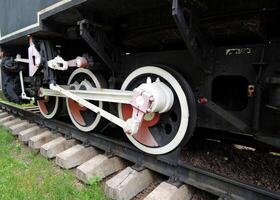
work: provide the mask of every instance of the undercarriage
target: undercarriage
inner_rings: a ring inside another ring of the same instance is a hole
[[[23,103],[32,100],[39,106],[41,114],[48,119],[69,115],[72,122],[78,129],[87,132],[104,130],[108,124],[122,128],[124,133],[137,148],[149,154],[166,154],[187,143],[195,132],[196,127],[226,131],[230,134],[249,136],[269,146],[279,148],[280,144],[278,122],[280,109],[279,98],[279,46],[280,32],[278,27],[274,28],[279,18],[279,3],[272,1],[243,2],[245,1],[221,3],[215,1],[210,4],[205,1],[137,1],[123,1],[121,5],[115,0],[106,5],[100,1],[89,1],[45,18],[43,22],[42,30],[22,38],[1,45],[4,56],[1,69],[4,95],[12,102]]]

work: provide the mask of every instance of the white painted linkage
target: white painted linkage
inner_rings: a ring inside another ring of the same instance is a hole
[[[133,96],[133,92],[131,91],[124,91],[112,89],[90,88],[92,89],[86,90],[69,90],[69,86],[63,86],[65,85],[59,87],[69,92],[72,94],[74,94],[78,96],[83,99],[88,100],[98,101],[109,102],[126,104],[130,104]],[[40,95],[41,97],[45,96],[49,96],[68,97],[61,92],[50,89],[49,89],[40,88]]]
[[[123,120],[108,112],[91,103],[79,96],[69,91],[64,89],[58,85],[50,84],[50,89],[53,90],[54,90],[64,95],[64,96],[72,99],[81,105],[82,105],[86,107],[96,113],[101,115],[103,117],[119,126],[124,129],[127,125],[127,123]]]

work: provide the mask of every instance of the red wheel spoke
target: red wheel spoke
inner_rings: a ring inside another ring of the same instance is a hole
[[[71,112],[73,116],[78,123],[83,126],[87,125],[86,124],[82,115],[81,116],[81,112],[83,109],[80,105],[73,100],[72,99],[68,99],[69,107],[71,108]]]
[[[141,143],[146,145],[148,146],[155,147],[159,146],[155,139],[151,133],[148,126],[146,124],[142,124],[137,134],[136,133],[133,137]]]
[[[48,110],[44,101],[45,100],[38,100],[37,103],[43,113],[48,114]]]
[[[148,121],[144,119],[139,129],[138,133],[133,136],[137,141],[145,145],[153,147],[158,147],[159,145],[150,131],[149,127],[151,127],[157,124],[160,118],[160,115],[157,113],[155,113],[155,115],[152,120]],[[126,105],[122,105],[122,109],[123,115],[124,120],[125,120],[129,119],[132,115],[133,109],[131,105],[125,104]]]

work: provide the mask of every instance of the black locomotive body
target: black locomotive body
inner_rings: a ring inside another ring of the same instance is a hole
[[[144,130],[144,134],[129,135],[131,130],[124,129],[129,138],[139,149],[152,154],[161,154],[169,152],[187,143],[196,128],[204,128],[223,131],[223,137],[230,135],[236,137],[243,135],[275,148],[280,148],[280,53],[280,28],[278,24],[280,20],[280,2],[271,0],[227,0],[223,1],[189,0],[113,0],[109,1],[95,0],[23,0],[4,0],[0,2],[1,53],[3,58],[1,67],[3,91],[9,100],[20,103],[34,98],[47,118],[55,117],[59,111],[50,114],[48,109],[53,110],[65,103],[62,99],[67,98],[68,112],[74,124],[82,131],[105,130],[95,123],[99,116],[103,117],[102,111],[93,111],[97,106],[126,121],[135,112],[144,111],[139,123],[138,132]],[[158,107],[145,101],[150,109],[141,110],[131,103],[133,108],[125,108],[125,96],[130,96],[133,103],[134,88],[139,88],[155,97],[169,91],[173,93],[172,98],[166,97],[154,101],[162,106],[170,104],[169,108]],[[109,93],[105,94],[95,88],[107,88]],[[90,90],[91,97],[85,94],[80,90]],[[157,90],[157,83],[162,84],[164,89]],[[122,127],[116,118],[112,122]],[[33,52],[31,56],[27,49],[32,47]],[[94,101],[96,91],[99,101]],[[42,60],[36,64],[36,56]],[[117,99],[116,94],[121,95],[122,100]],[[177,134],[182,134],[181,139],[177,138]],[[62,85],[61,90],[55,85]],[[169,146],[175,140],[179,141]],[[34,67],[30,68],[30,61]],[[90,101],[92,106],[87,106]]]

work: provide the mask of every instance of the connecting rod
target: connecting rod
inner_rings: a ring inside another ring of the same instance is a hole
[[[111,89],[91,88],[88,90],[69,90],[69,86],[64,85],[60,86],[60,87],[68,91],[73,94],[74,94],[83,99],[93,101],[99,101],[116,103],[129,104],[130,104],[131,100],[133,96],[133,91],[126,91]],[[67,96],[58,91],[57,91],[50,89],[40,88],[40,92],[39,93],[41,97],[46,96],[48,96],[67,97]]]
[[[124,91],[111,89],[89,88],[89,90],[69,90],[70,86],[60,86],[56,84],[50,84],[50,89],[40,89],[40,96],[56,96],[70,98],[78,103],[83,106],[89,109],[124,129],[125,133],[133,135],[137,133],[142,123],[145,114],[152,112],[160,112],[158,113],[167,112],[172,106],[174,101],[174,97],[172,92],[170,88],[163,83],[157,78],[157,81],[152,83],[150,78],[148,78],[147,83],[143,83],[132,91]],[[133,113],[131,118],[126,121],[117,117],[103,109],[89,102],[89,100],[102,101],[129,104],[133,107]]]
[[[50,84],[50,89],[51,89],[58,92],[67,97],[72,99],[81,105],[82,105],[96,113],[101,115],[101,116],[114,123],[120,127],[124,129],[127,125],[127,123],[123,120],[108,112],[102,109],[86,100],[73,93],[69,91],[64,89],[58,85],[52,84]]]

